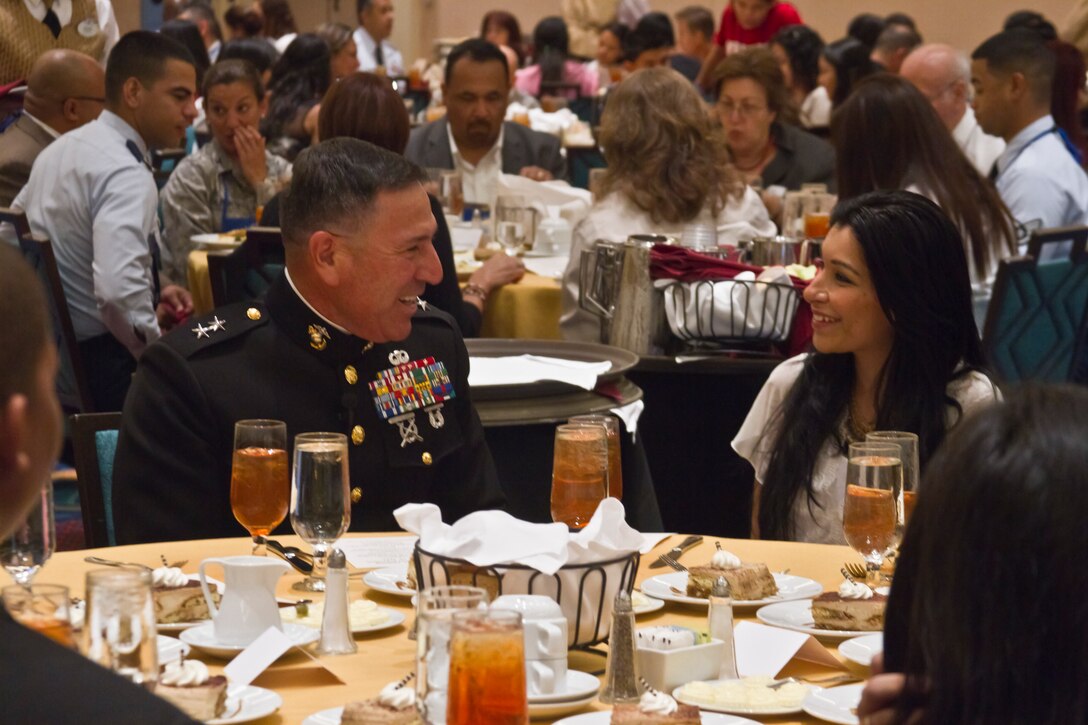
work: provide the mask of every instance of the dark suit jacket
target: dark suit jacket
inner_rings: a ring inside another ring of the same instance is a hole
[[[831,144],[793,125],[774,123],[771,130],[777,151],[775,156],[762,172],[761,177],[765,189],[773,185],[783,186],[788,190],[799,190],[804,183],[826,183],[830,192],[834,192],[836,187],[835,172],[835,154]]]
[[[503,130],[502,171],[508,174],[518,174],[525,166],[537,166],[549,170],[556,179],[566,179],[567,162],[560,152],[560,139],[550,134],[534,131],[520,124],[504,121]],[[412,130],[405,154],[408,159],[424,168],[445,168],[452,169],[454,165],[449,142],[447,119],[443,118]]]
[[[8,207],[28,180],[33,163],[42,150],[52,142],[54,138],[24,114],[0,136],[0,206]]]

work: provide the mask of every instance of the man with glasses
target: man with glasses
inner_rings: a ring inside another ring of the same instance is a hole
[[[45,147],[62,134],[79,127],[97,118],[103,109],[105,90],[104,71],[92,58],[80,52],[68,50],[53,50],[45,53],[35,62],[28,79],[22,115],[0,135],[0,206],[8,207],[29,178],[33,162]]]
[[[985,133],[979,125],[970,104],[970,63],[965,53],[945,44],[926,44],[917,48],[908,55],[900,67],[900,75],[913,84],[927,98],[966,156],[983,176],[987,175],[1005,147],[1004,139]]]

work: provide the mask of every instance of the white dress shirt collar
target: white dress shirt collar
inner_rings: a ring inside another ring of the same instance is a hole
[[[1035,138],[1055,128],[1055,121],[1051,115],[1047,114],[1028,125],[1013,137],[1008,143],[1005,150],[996,162],[999,173],[1004,171]]]
[[[53,0],[52,9],[56,16],[62,28],[70,23],[72,14],[72,0]],[[45,18],[47,8],[44,0],[23,0],[24,4],[31,15],[40,22]]]
[[[298,289],[292,279],[289,271],[285,266],[284,270],[286,279],[293,291],[306,306],[318,317],[326,323],[338,331],[345,334],[351,334],[349,331],[333,322],[316,310]]]
[[[496,187],[502,172],[502,152],[504,137],[502,127],[495,143],[479,161],[474,164],[467,161],[460,152],[450,127],[447,122],[447,134],[454,168],[462,172],[462,188],[465,201],[471,203],[483,203],[493,205]]]
[[[22,114],[25,116],[53,138],[54,139],[58,138],[61,134],[44,122],[37,118],[25,109]]]

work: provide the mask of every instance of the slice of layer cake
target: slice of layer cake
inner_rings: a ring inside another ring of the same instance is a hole
[[[167,665],[155,688],[155,694],[167,700],[194,719],[204,721],[220,717],[224,712],[226,700],[227,680],[226,676],[210,676],[206,666],[200,662],[195,660],[176,661]]]
[[[344,707],[341,719],[341,725],[423,725],[423,720],[416,706],[414,688],[405,685],[410,678],[385,685],[378,697],[363,701],[349,703]]]
[[[825,592],[813,600],[811,607],[814,623],[817,628],[842,631],[879,631],[883,629],[884,615],[887,599],[885,595],[875,593],[867,585],[847,581],[842,584],[837,592]]]
[[[612,709],[610,725],[701,725],[700,709],[693,705],[679,704],[669,695],[649,689],[642,697],[638,704],[616,704]]]
[[[210,614],[198,579],[191,579],[178,568],[172,567],[161,567],[152,571],[152,592],[157,623],[170,624],[200,621],[210,619]],[[217,585],[209,581],[209,587],[217,603],[219,597]]]
[[[765,563],[742,563],[739,558],[727,551],[719,550],[714,554],[708,566],[692,567],[688,570],[687,595],[698,598],[709,598],[714,582],[720,577],[724,577],[729,585],[732,600],[758,600],[775,595],[778,591],[776,583]]]

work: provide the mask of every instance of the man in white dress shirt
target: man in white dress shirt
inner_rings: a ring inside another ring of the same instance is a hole
[[[969,102],[971,94],[970,75],[970,62],[965,53],[945,44],[926,44],[912,51],[901,65],[900,74],[918,88],[929,101],[966,156],[983,176],[989,175],[994,163],[1005,147],[1004,139],[985,133],[979,125]]]
[[[404,62],[400,52],[387,41],[393,30],[394,12],[392,0],[357,0],[357,15],[360,24],[353,34],[360,66],[359,70],[365,72],[374,72],[378,67],[383,68],[387,76],[403,76],[405,72]]]
[[[995,163],[990,176],[1017,223],[1018,240],[1023,248],[1032,230],[1088,224],[1088,176],[1081,167],[1079,153],[1070,143],[1049,113],[1055,64],[1054,54],[1034,32],[1023,30],[1001,32],[987,40],[972,53],[972,82],[975,92],[973,106],[983,130],[1006,139],[1006,148]]]
[[[215,64],[222,46],[222,31],[213,9],[202,1],[194,1],[179,13],[178,18],[182,20],[188,20],[196,25],[207,50],[210,63]]]
[[[158,280],[158,194],[148,161],[150,149],[177,146],[195,117],[196,77],[191,55],[181,44],[157,33],[135,31],[122,37],[111,53],[106,70],[106,108],[98,119],[57,139],[42,152],[35,163],[28,182],[12,204],[26,212],[32,231],[52,241],[95,407],[101,411],[120,410],[139,354],[167,328],[189,316],[193,307],[187,290]]]

